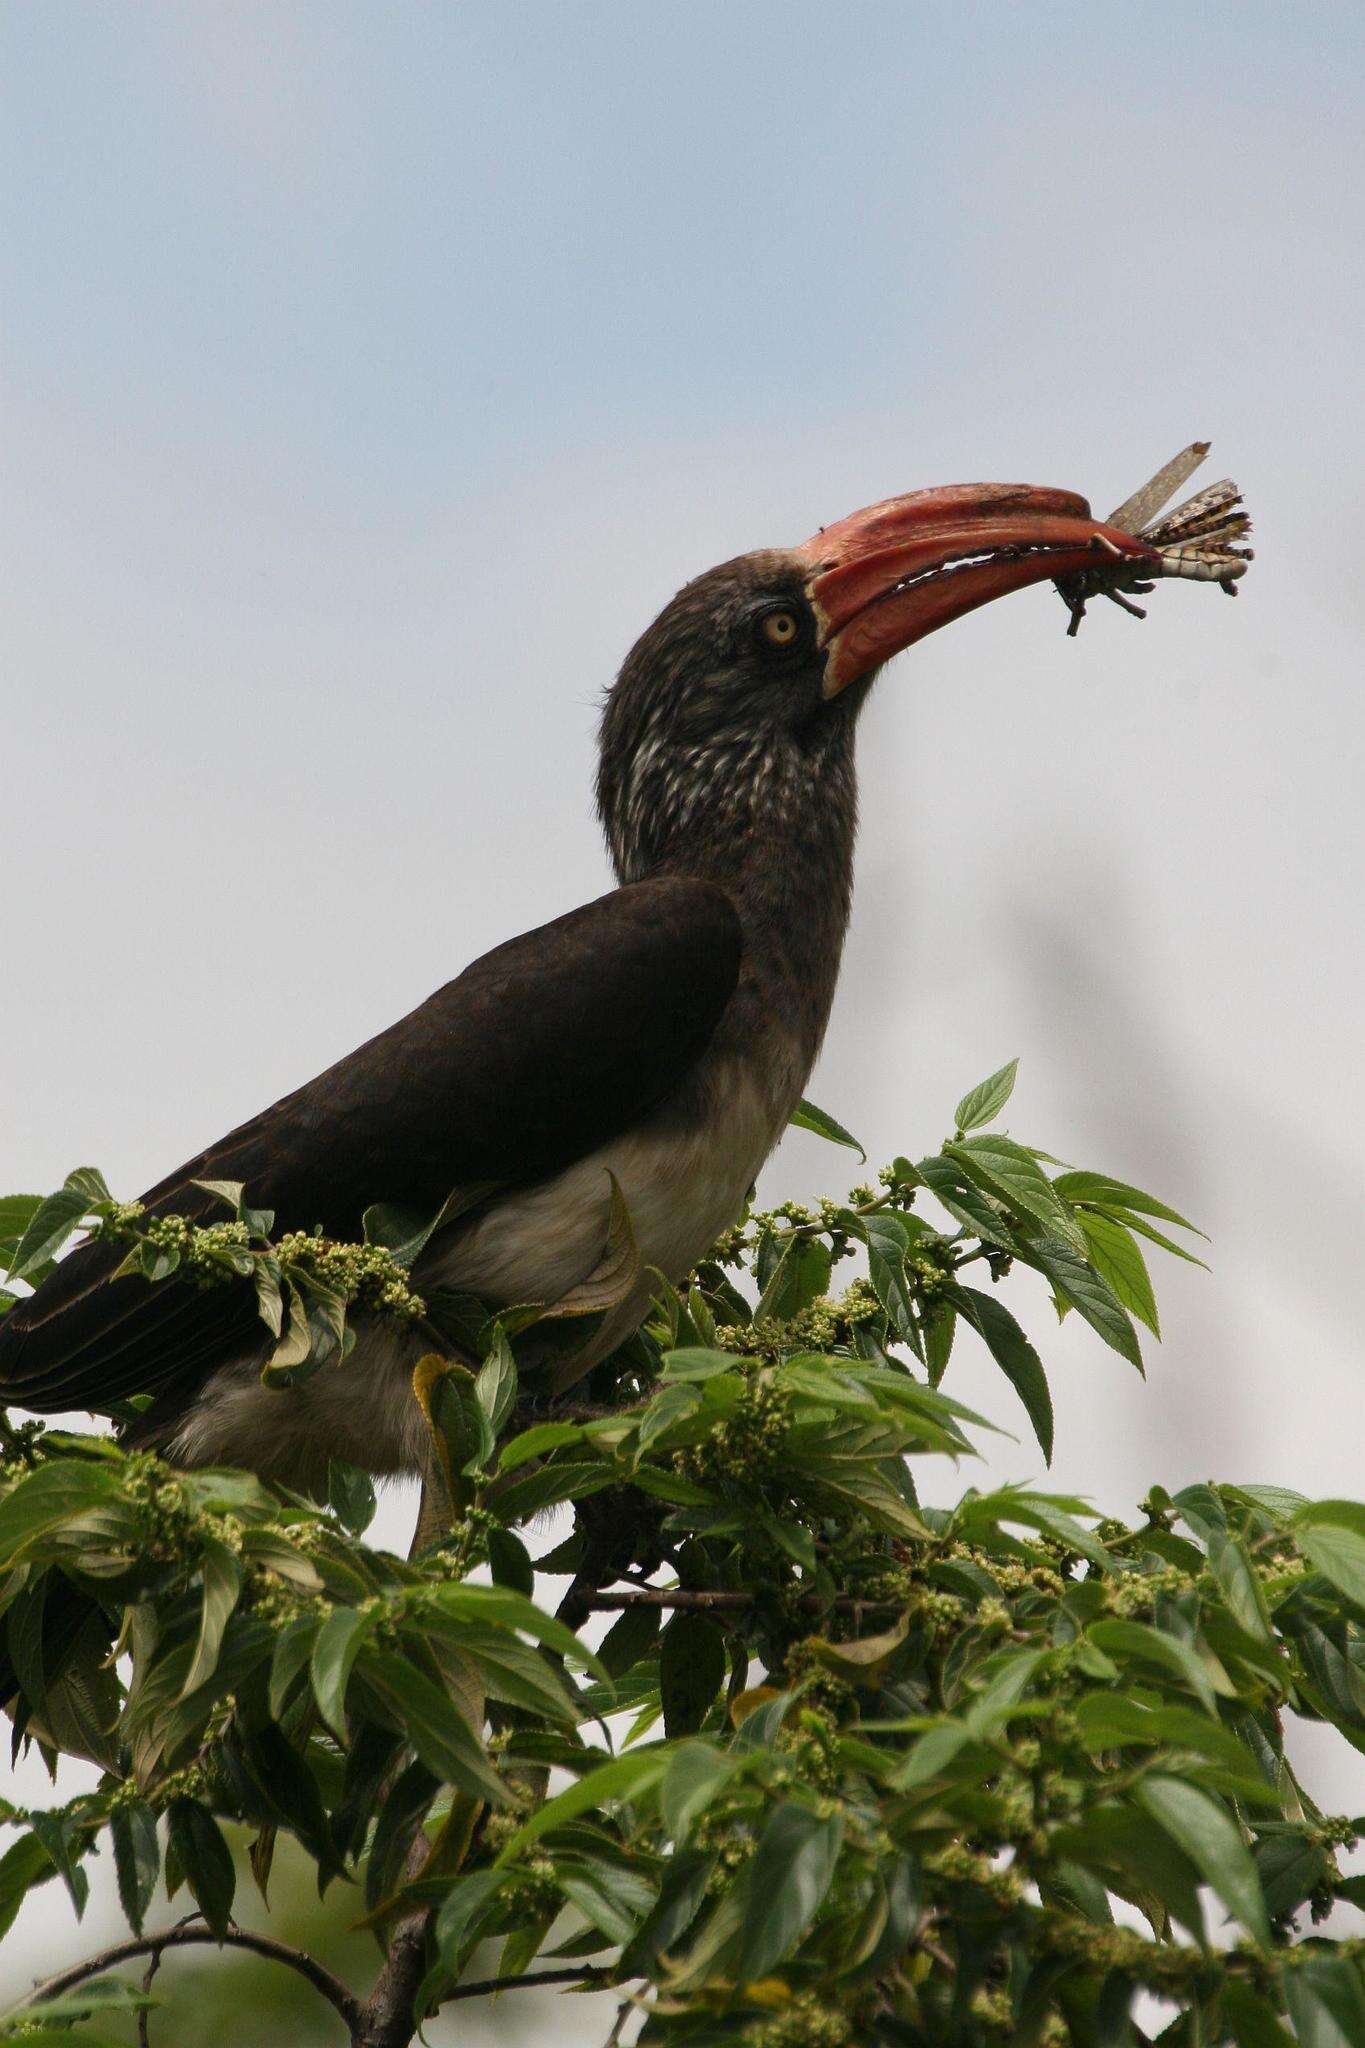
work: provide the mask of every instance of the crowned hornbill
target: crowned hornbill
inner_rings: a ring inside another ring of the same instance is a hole
[[[605,701],[596,796],[620,887],[488,953],[404,1019],[199,1155],[149,1192],[148,1207],[201,1216],[213,1203],[197,1179],[236,1180],[286,1228],[357,1238],[365,1206],[381,1200],[433,1213],[453,1194],[467,1204],[431,1238],[412,1272],[417,1290],[453,1286],[496,1304],[561,1301],[602,1258],[614,1175],[628,1207],[642,1265],[680,1279],[734,1217],[801,1095],[827,1024],[849,909],[855,824],[854,728],[873,675],[897,651],[988,600],[1039,581],[1083,574],[1102,555],[1141,570],[1154,558],[1149,544],[1095,520],[1080,496],[1027,486],[971,485],[901,495],[854,514],[794,549],[752,552],[697,577],[672,600],[632,650]],[[120,1253],[96,1239],[77,1251],[0,1325],[0,1394],[31,1410],[108,1409],[139,1393],[153,1396],[136,1434],[182,1464],[236,1463],[312,1486],[335,1455],[380,1472],[421,1469],[424,1424],[410,1390],[411,1367],[428,1341],[385,1320],[361,1320],[351,1356],[288,1391],[263,1388],[258,1373],[270,1344],[249,1286],[224,1294],[111,1277]],[[574,1364],[584,1371],[638,1324],[650,1297],[646,1273],[601,1321]]]

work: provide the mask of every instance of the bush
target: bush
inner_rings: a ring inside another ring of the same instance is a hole
[[[344,1352],[352,1305],[420,1320],[434,1341],[413,1382],[431,1437],[426,1546],[406,1561],[364,1544],[374,1494],[365,1475],[334,1465],[325,1505],[232,1471],[179,1472],[106,1436],[8,1424],[0,1496],[0,1593],[17,1731],[48,1753],[94,1759],[99,1787],[47,1811],[6,1809],[14,1837],[0,1862],[0,1929],[33,1886],[60,1879],[79,1915],[92,1853],[110,1845],[130,1941],[63,1974],[6,2022],[10,2033],[63,2041],[144,1998],[111,1965],[193,1942],[253,1945],[306,1975],[360,2044],[404,2044],[443,2003],[537,1980],[619,1989],[626,2032],[647,2043],[792,2048],[1146,2042],[1273,2048],[1292,2032],[1313,2048],[1365,2042],[1364,1942],[1313,1931],[1338,1902],[1365,1903],[1336,1860],[1357,1824],[1318,1808],[1285,1753],[1289,1717],[1328,1721],[1365,1749],[1365,1507],[1236,1483],[1150,1491],[1133,1527],[1099,1517],[1085,1501],[1020,1486],[953,1494],[950,1470],[985,1424],[942,1386],[963,1326],[985,1342],[1047,1456],[1053,1415],[1042,1361],[1001,1297],[1016,1262],[1045,1275],[1057,1304],[1140,1369],[1136,1324],[1158,1326],[1142,1243],[1188,1258],[1189,1223],[1151,1195],[989,1132],[1013,1087],[1012,1064],[963,1099],[951,1141],[915,1165],[902,1157],[843,1201],[747,1216],[680,1291],[661,1283],[650,1324],[567,1399],[539,1399],[525,1360],[535,1313],[416,1298],[404,1277],[420,1231],[372,1210],[368,1247],[269,1237],[273,1220],[224,1186],[232,1218],[212,1228],[148,1222],[86,1169],[56,1195],[0,1203],[0,1266],[34,1281],[81,1223],[126,1237],[130,1285],[253,1284],[281,1343],[270,1371],[292,1380]],[[232,1839],[244,1828],[261,1888],[283,1831],[380,1946],[373,1987],[355,1994],[301,1950],[236,1927]],[[169,1932],[142,1924],[160,1879],[195,1915]],[[573,1532],[532,1559],[546,1510],[569,1505]],[[614,1260],[631,1271],[630,1220],[617,1202]],[[849,1135],[808,1104],[797,1119],[846,1145]],[[536,1599],[537,1580],[562,1586],[557,1615]]]

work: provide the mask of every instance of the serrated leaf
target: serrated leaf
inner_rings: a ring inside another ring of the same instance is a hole
[[[658,1607],[640,1604],[624,1608],[599,1645],[599,1659],[613,1680],[620,1678],[637,1664],[652,1648],[660,1633],[661,1613]]]
[[[717,1374],[735,1369],[737,1360],[734,1354],[700,1347],[684,1347],[663,1352],[661,1376],[666,1381],[703,1381]]]
[[[217,1665],[222,1639],[242,1589],[244,1575],[238,1558],[223,1544],[212,1542],[205,1545],[201,1565],[202,1587],[200,1626],[195,1650],[179,1696],[185,1699],[210,1677]]]
[[[333,1458],[328,1463],[328,1503],[346,1529],[357,1538],[368,1528],[376,1510],[376,1501],[373,1481],[368,1473],[342,1460]]]
[[[497,1186],[496,1182],[482,1182],[452,1191],[435,1211],[423,1211],[399,1204],[373,1204],[364,1211],[362,1222],[364,1242],[385,1247],[401,1266],[410,1267],[437,1230],[479,1204]]]
[[[1144,1369],[1137,1335],[1127,1313],[1105,1280],[1066,1244],[1046,1239],[1033,1241],[1019,1254],[1045,1274],[1056,1290],[1108,1344],[1143,1374]]]
[[[1106,1175],[1086,1170],[1072,1169],[1058,1176],[1054,1185],[1058,1194],[1071,1203],[1091,1203],[1108,1208],[1118,1207],[1173,1223],[1202,1237],[1206,1235],[1181,1214],[1142,1190]]]
[[[504,1882],[501,1870],[485,1868],[457,1876],[446,1895],[435,1923],[435,1938],[443,1960],[452,1972],[458,1974],[477,1936],[478,1925],[494,1903]]]
[[[64,1188],[44,1198],[32,1215],[24,1230],[10,1264],[8,1277],[11,1282],[28,1279],[63,1247],[88,1212],[90,1204],[83,1190]]]
[[[110,1822],[114,1860],[120,1905],[135,1935],[141,1935],[144,1916],[154,1896],[160,1873],[160,1854],[155,1813],[142,1800],[114,1809]]]
[[[1108,1284],[1121,1304],[1139,1319],[1159,1341],[1160,1333],[1157,1307],[1148,1271],[1139,1246],[1126,1226],[1110,1216],[1097,1211],[1081,1211],[1078,1219],[1086,1241],[1090,1262]]]
[[[235,1893],[235,1867],[224,1837],[208,1808],[194,1799],[173,1799],[168,1810],[170,1844],[185,1878],[211,1931],[221,1936],[227,1926]]]
[[[1365,1994],[1358,1964],[1343,1957],[1315,1956],[1300,1960],[1297,1967],[1283,1971],[1284,1994],[1299,2048],[1365,2048]]]
[[[65,1188],[84,1196],[91,1207],[112,1202],[112,1196],[104,1176],[98,1168],[90,1166],[76,1168],[67,1175],[64,1184]]]
[[[1085,1240],[1071,1210],[1059,1197],[1050,1181],[1028,1149],[1000,1133],[966,1137],[944,1147],[944,1155],[959,1164],[976,1183],[1015,1211],[1033,1219],[1080,1254],[1085,1254]]]
[[[1269,1944],[1270,1927],[1260,1881],[1237,1822],[1215,1797],[1186,1780],[1154,1774],[1141,1779],[1133,1797],[1166,1830],[1228,1910],[1260,1943]]]
[[[973,1088],[959,1102],[954,1113],[955,1126],[959,1135],[966,1134],[991,1121],[1005,1105],[1013,1092],[1019,1062],[1017,1056]]]
[[[1052,1403],[1044,1370],[1037,1354],[1010,1311],[993,1296],[964,1286],[954,1291],[961,1296],[961,1310],[986,1343],[998,1365],[1014,1387],[1025,1408],[1047,1463],[1051,1464],[1054,1426]]]
[[[1365,1505],[1350,1501],[1331,1500],[1312,1504],[1298,1511],[1290,1524],[1296,1543],[1310,1564],[1358,1606],[1365,1607]]]
[[[490,1570],[495,1584],[511,1589],[529,1598],[534,1594],[535,1570],[525,1545],[512,1531],[495,1525],[487,1531],[487,1546]]]
[[[37,1884],[51,1879],[55,1873],[55,1867],[47,1850],[35,1833],[20,1835],[0,1856],[0,1937],[7,1932],[29,1892]]]

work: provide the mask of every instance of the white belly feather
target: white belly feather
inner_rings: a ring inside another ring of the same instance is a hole
[[[555,1302],[593,1271],[605,1250],[612,1174],[628,1206],[641,1264],[679,1280],[739,1213],[748,1190],[786,1122],[792,1104],[772,1101],[746,1064],[712,1073],[702,1116],[682,1119],[667,1108],[541,1184],[511,1193],[420,1261],[413,1278],[419,1288],[447,1287],[474,1293],[493,1303]],[[410,1374],[426,1340],[376,1321],[358,1334],[357,1345],[343,1366],[325,1366],[300,1387],[279,1392],[262,1387],[255,1364],[245,1361],[218,1369],[167,1449],[184,1464],[241,1463],[305,1486],[324,1480],[328,1456],[341,1457],[378,1473],[420,1470],[425,1430],[410,1389]],[[644,1273],[630,1295],[606,1317],[578,1362],[583,1370],[622,1340],[647,1311],[652,1283]]]

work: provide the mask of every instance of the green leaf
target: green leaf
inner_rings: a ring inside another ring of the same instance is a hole
[[[117,1484],[115,1475],[101,1466],[59,1458],[41,1466],[20,1480],[0,1503],[0,1569],[7,1568],[44,1537],[113,1500]]]
[[[661,1376],[666,1381],[699,1382],[736,1367],[736,1358],[734,1354],[706,1348],[686,1347],[667,1351],[663,1354]]]
[[[1106,1619],[1092,1623],[1086,1638],[1112,1657],[1157,1664],[1174,1673],[1196,1694],[1209,1714],[1216,1717],[1216,1690],[1228,1691],[1226,1680],[1219,1688],[1210,1669],[1192,1646],[1182,1639],[1144,1623],[1117,1619]]]
[[[1054,1184],[1057,1193],[1071,1203],[1088,1203],[1107,1208],[1123,1208],[1164,1220],[1202,1236],[1206,1235],[1178,1212],[1133,1186],[1105,1175],[1083,1170],[1070,1170],[1058,1176]]]
[[[201,1618],[196,1647],[179,1696],[185,1699],[210,1677],[216,1668],[223,1636],[242,1590],[243,1572],[237,1557],[225,1545],[212,1541],[205,1545],[201,1565],[202,1587]]]
[[[613,1680],[620,1678],[649,1653],[660,1633],[661,1611],[656,1606],[639,1605],[625,1608],[607,1632],[599,1647],[600,1660]]]
[[[480,1203],[497,1184],[484,1181],[453,1191],[435,1211],[429,1213],[398,1204],[375,1204],[364,1210],[362,1228],[365,1242],[385,1246],[401,1266],[410,1267],[438,1229]]]
[[[1013,1092],[1019,1062],[1017,1056],[968,1092],[958,1104],[954,1114],[955,1127],[959,1135],[966,1134],[991,1121],[1005,1105]]]
[[[913,1300],[905,1265],[909,1239],[905,1223],[897,1215],[875,1214],[862,1219],[859,1228],[868,1249],[869,1276],[875,1293],[895,1332],[919,1354],[922,1348],[914,1315]]]
[[[1007,1219],[990,1197],[982,1193],[957,1161],[937,1155],[921,1159],[916,1170],[924,1183],[955,1220],[984,1241],[1012,1253],[1017,1250],[1017,1241]]]
[[[963,1138],[944,1147],[944,1154],[962,1166],[976,1183],[1020,1214],[1030,1217],[1067,1243],[1078,1255],[1085,1252],[1085,1241],[1071,1209],[1058,1197],[1050,1180],[1027,1149],[1000,1133]]]
[[[639,1795],[656,1785],[664,1773],[668,1757],[657,1748],[636,1749],[593,1769],[535,1811],[499,1853],[497,1861],[500,1866],[516,1860],[527,1847],[547,1833],[588,1812],[615,1801]]]
[[[640,1915],[629,1910],[627,1880],[631,1874],[617,1867],[560,1858],[555,1874],[566,1898],[609,1943],[616,1945],[628,1942],[637,1931]],[[645,1891],[640,1903],[645,1910],[652,1899],[652,1891]]]
[[[1091,1263],[1108,1284],[1119,1301],[1160,1340],[1160,1332],[1157,1308],[1149,1274],[1141,1251],[1135,1239],[1123,1224],[1098,1211],[1081,1211],[1079,1217]]]
[[[1016,1390],[1026,1410],[1047,1464],[1051,1462],[1053,1443],[1053,1410],[1046,1377],[1039,1357],[1010,1311],[997,1299],[978,1290],[964,1287],[955,1290],[954,1300],[960,1294],[959,1306],[985,1341],[995,1360]]]
[[[504,1880],[503,1872],[494,1868],[485,1868],[457,1876],[446,1895],[435,1923],[435,1938],[443,1960],[452,1973],[459,1973],[477,1937],[479,1924],[495,1901]]]
[[[865,1162],[867,1155],[860,1143],[830,1115],[808,1100],[803,1099],[789,1118],[790,1126],[809,1130],[832,1142],[856,1151]]]
[[[88,1166],[75,1169],[67,1175],[64,1185],[66,1189],[84,1195],[91,1207],[111,1202],[113,1198],[102,1172],[97,1167]]]
[[[743,1933],[735,1981],[742,1986],[766,1975],[790,1950],[813,1920],[831,1885],[842,1841],[843,1821],[838,1813],[823,1819],[795,1801],[786,1801],[772,1814],[760,1839],[748,1875]]]
[[[433,1595],[433,1603],[455,1619],[520,1631],[563,1657],[605,1676],[600,1660],[564,1622],[540,1609],[534,1601],[506,1587],[478,1585],[467,1581],[442,1585]]]
[[[34,1271],[56,1255],[74,1232],[90,1209],[90,1203],[83,1189],[67,1187],[57,1191],[42,1200],[24,1230],[10,1264],[8,1276],[11,1282],[28,1278]]]
[[[1257,1995],[1247,1984],[1229,1976],[1222,1987],[1222,2006],[1237,2048],[1294,2048],[1294,2038],[1279,2018],[1274,2007],[1264,1998]]]
[[[155,1814],[142,1800],[136,1800],[130,1804],[116,1807],[110,1819],[113,1852],[120,1905],[134,1933],[141,1935],[145,1913],[154,1896],[160,1872],[160,1855]]]
[[[373,1481],[367,1472],[342,1460],[334,1458],[329,1460],[327,1490],[328,1504],[346,1529],[355,1537],[362,1536],[372,1520],[377,1507]]]
[[[1067,1245],[1047,1239],[1031,1241],[1019,1254],[1044,1274],[1064,1301],[1075,1307],[1082,1317],[1111,1347],[1136,1367],[1140,1374],[1144,1371],[1138,1340],[1130,1319],[1107,1282]]]
[[[671,1738],[688,1734],[697,1729],[724,1681],[726,1671],[725,1638],[711,1618],[695,1610],[683,1609],[673,1614],[661,1638],[661,1690],[666,1734]]]
[[[3,1247],[11,1242],[16,1246],[45,1200],[41,1195],[17,1194],[0,1198],[0,1269],[3,1268]]]
[[[676,1424],[693,1416],[701,1406],[701,1396],[695,1383],[672,1383],[664,1386],[651,1401],[640,1420],[637,1433],[637,1446],[640,1454]]]
[[[1216,1798],[1187,1780],[1153,1774],[1141,1780],[1133,1797],[1181,1848],[1228,1910],[1261,1943],[1269,1945],[1270,1930],[1265,1901],[1253,1862],[1236,1820]]]
[[[1365,1608],[1365,1505],[1350,1501],[1331,1500],[1308,1505],[1294,1516],[1291,1527],[1297,1545],[1309,1562],[1355,1604]]]
[[[473,1627],[464,1623],[452,1637],[462,1655],[476,1665],[488,1696],[573,1727],[581,1714],[543,1653],[501,1629]]]
[[[535,1594],[535,1570],[525,1545],[513,1532],[505,1528],[494,1526],[487,1532],[487,1546],[490,1570],[495,1584],[515,1591],[529,1598]]]
[[[508,1441],[500,1453],[498,1470],[504,1473],[569,1443],[579,1443],[585,1439],[582,1425],[571,1422],[547,1422],[533,1425]]]
[[[1297,1967],[1284,1968],[1282,1979],[1285,1999],[1300,2048],[1365,2048],[1365,1994],[1358,1964],[1343,1957],[1317,1956],[1300,1960]]]
[[[168,1810],[170,1846],[211,1931],[221,1937],[227,1926],[235,1893],[235,1867],[224,1837],[208,1808],[194,1799],[173,1799]]]
[[[47,1850],[35,1834],[27,1833],[18,1837],[0,1857],[0,1936],[7,1932],[29,1892],[36,1884],[50,1880],[55,1873],[55,1867]]]
[[[506,1336],[500,1325],[495,1325],[492,1341],[475,1383],[477,1396],[486,1414],[495,1437],[515,1405],[518,1389],[518,1374],[516,1362]]]
[[[364,1677],[398,1712],[418,1757],[441,1781],[498,1805],[505,1804],[509,1794],[489,1762],[484,1747],[451,1695],[400,1657],[387,1652],[377,1655],[362,1644]]]
[[[361,1647],[372,1626],[371,1618],[355,1609],[339,1606],[333,1610],[318,1632],[310,1657],[310,1673],[313,1693],[324,1722],[344,1745],[348,1738],[345,1710],[346,1693],[351,1672]]]
[[[661,1960],[695,1921],[707,1897],[708,1885],[716,1864],[715,1856],[684,1850],[671,1856],[665,1865],[657,1902],[621,1959],[622,1979],[637,1973],[654,1974]]]
[[[743,1757],[717,1748],[714,1744],[699,1738],[689,1738],[676,1745],[661,1787],[660,1808],[665,1830],[677,1849],[685,1843],[692,1825],[743,1762]]]
[[[276,1641],[272,1657],[268,1696],[269,1710],[275,1720],[281,1719],[295,1681],[309,1663],[311,1650],[319,1625],[316,1615],[306,1614],[288,1621]]]

